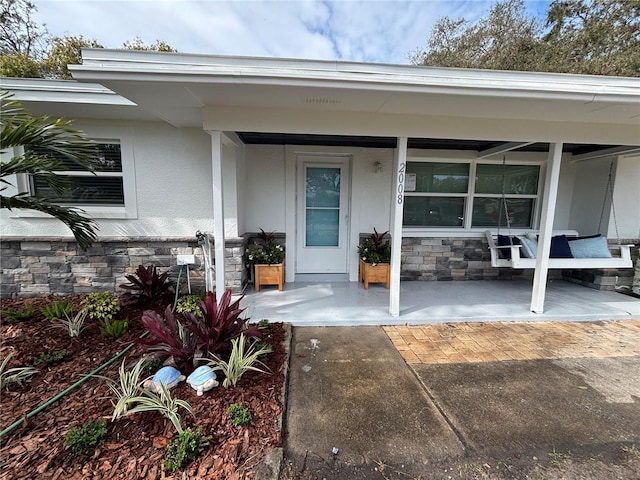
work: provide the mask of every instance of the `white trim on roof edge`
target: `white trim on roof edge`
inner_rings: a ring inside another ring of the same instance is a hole
[[[196,83],[267,84],[309,86],[395,91],[479,95],[493,95],[535,98],[582,100],[586,103],[603,100],[633,103],[640,101],[640,79],[633,78],[567,74],[445,68],[330,61],[281,59],[253,57],[241,57],[99,49],[83,49],[83,65],[69,65],[74,77],[80,80],[151,80],[155,81]]]

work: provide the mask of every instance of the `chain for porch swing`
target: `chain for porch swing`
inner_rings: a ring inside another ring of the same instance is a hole
[[[621,245],[621,242],[618,227],[615,209],[613,194],[613,184],[612,180],[613,176],[614,159],[612,158],[609,169],[607,185],[606,190],[604,196],[602,208],[600,217],[598,225],[598,233],[602,232],[601,231],[602,223],[604,216],[606,206],[607,202],[607,196],[609,196],[610,204],[616,235],[618,245]]]
[[[506,196],[506,157],[507,156],[503,155],[502,166],[502,187],[500,207],[499,209],[497,234],[500,235],[500,231],[502,220],[502,213],[504,210],[504,215],[506,220],[510,245],[513,246],[513,242],[511,232],[511,217],[508,208]]]
[[[610,163],[606,190],[604,195],[602,208],[597,230],[600,234],[608,197],[611,206],[611,210],[616,236],[617,244],[621,246],[621,241],[618,227],[613,194],[613,175],[614,159],[612,159]],[[511,216],[509,212],[506,196],[506,156],[503,156],[502,167],[502,191],[497,232],[499,236],[502,220],[502,213],[504,210],[504,214],[507,225],[510,245],[513,245],[513,242],[511,232]]]

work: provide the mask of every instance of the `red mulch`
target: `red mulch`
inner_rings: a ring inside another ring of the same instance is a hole
[[[178,436],[171,423],[159,414],[152,412],[127,416],[111,423],[112,407],[106,382],[98,377],[89,380],[0,439],[0,479],[182,479],[253,479],[255,465],[271,449],[282,444],[277,417],[283,412],[279,397],[284,382],[283,367],[287,356],[284,344],[285,335],[282,324],[273,324],[266,332],[264,340],[272,345],[273,351],[265,363],[273,373],[269,375],[252,372],[245,374],[237,386],[226,389],[220,386],[200,396],[184,381],[171,391],[175,397],[186,400],[195,411],[195,418],[181,409],[183,427],[203,427],[204,434],[213,437],[209,445],[197,460],[184,469],[169,473],[163,470],[164,447]],[[113,340],[101,336],[97,324],[88,320],[89,327],[78,338],[70,339],[65,329],[50,328],[51,324],[39,311],[58,297],[2,300],[2,310],[22,309],[27,303],[33,304],[37,313],[33,319],[17,323],[0,325],[0,361],[11,352],[16,353],[9,366],[28,366],[42,353],[65,349],[70,352],[61,363],[51,365],[41,364],[36,367],[39,371],[29,383],[1,392],[0,429],[4,429],[110,359],[144,331],[140,318],[142,310],[138,307],[123,307],[117,318],[130,318],[130,329],[121,339]],[[64,445],[64,437],[72,427],[81,426],[87,419],[107,419],[107,440],[90,456],[79,457],[69,461]],[[241,402],[250,410],[253,420],[248,426],[234,427],[227,420],[227,407],[234,402]],[[118,360],[98,374],[115,378],[122,359]],[[136,346],[126,354],[127,362],[134,362],[144,351],[142,346]],[[77,307],[83,296],[68,296]],[[156,308],[162,312],[167,305]]]

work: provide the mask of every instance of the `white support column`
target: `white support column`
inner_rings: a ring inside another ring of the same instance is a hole
[[[214,230],[215,251],[214,255],[215,261],[216,297],[220,301],[220,299],[225,290],[225,231],[223,179],[222,170],[223,149],[222,132],[218,131],[209,131],[211,138],[212,176],[213,194]]]
[[[536,263],[534,274],[531,304],[531,311],[535,313],[543,313],[547,279],[551,241],[559,181],[559,177],[562,155],[563,143],[551,143],[547,163],[546,175],[541,212],[541,216]]]
[[[400,310],[400,281],[401,259],[402,233],[403,212],[404,200],[404,187],[406,172],[407,150],[407,137],[398,137],[394,166],[395,175],[391,201],[391,236],[392,240],[391,259],[389,312],[391,316],[398,317]]]

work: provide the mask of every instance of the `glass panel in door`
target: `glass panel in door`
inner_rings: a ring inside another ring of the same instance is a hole
[[[341,171],[340,167],[307,167],[305,182],[306,186],[305,203],[305,246],[312,247],[339,247],[339,238]]]

